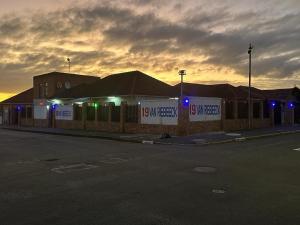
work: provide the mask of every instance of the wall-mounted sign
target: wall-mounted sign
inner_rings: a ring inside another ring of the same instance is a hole
[[[178,123],[178,101],[176,100],[152,100],[148,101],[141,101],[141,123],[144,124],[153,124],[172,125],[177,125]]]
[[[197,97],[190,97],[189,110],[189,117],[190,121],[194,122],[197,121],[210,121],[221,120],[221,98],[217,98]]]
[[[56,120],[73,120],[73,107],[72,105],[68,105],[60,106],[59,104],[55,110],[55,116]]]
[[[47,106],[34,105],[34,119],[47,119],[48,110]]]

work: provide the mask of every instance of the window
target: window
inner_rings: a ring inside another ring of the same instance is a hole
[[[264,118],[270,118],[270,110],[269,103],[266,99],[266,101],[264,101],[263,106],[263,114]]]
[[[238,118],[240,119],[244,119],[248,118],[248,103],[246,102],[239,102],[238,105]]]
[[[258,102],[254,102],[253,105],[253,118],[260,118],[260,103]]]
[[[44,97],[43,84],[39,84],[39,98],[43,98]]]
[[[226,101],[225,106],[226,115],[226,119],[234,119],[234,102],[232,101]]]
[[[138,123],[138,105],[130,105],[132,106],[127,105],[126,108],[126,119],[125,117],[126,122],[137,123]]]
[[[97,110],[98,120],[99,121],[107,122],[108,121],[109,113],[109,106],[99,106]]]
[[[48,83],[47,82],[45,83],[44,96],[47,97],[48,97]]]

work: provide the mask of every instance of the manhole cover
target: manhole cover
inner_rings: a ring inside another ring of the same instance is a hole
[[[90,164],[80,163],[81,164],[76,164],[64,166],[62,166],[55,168],[51,169],[51,171],[58,173],[65,173],[77,171],[87,170],[95,168],[99,167],[98,166]]]
[[[221,189],[214,189],[213,188],[212,193],[219,194],[224,194],[227,192],[225,190]]]
[[[216,170],[216,168],[212,167],[198,167],[194,168],[194,171],[201,173],[214,173]]]

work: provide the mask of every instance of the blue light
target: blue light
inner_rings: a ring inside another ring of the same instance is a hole
[[[21,106],[17,106],[17,111],[21,111]]]
[[[288,104],[288,106],[291,110],[292,109],[294,108],[294,104],[292,102]]]
[[[276,105],[277,104],[273,101],[272,103],[271,101],[271,106],[274,108]]]
[[[183,100],[183,104],[184,106],[188,106],[190,101],[189,98],[185,97]]]
[[[57,104],[53,104],[52,107],[53,110],[55,110],[57,106]]]

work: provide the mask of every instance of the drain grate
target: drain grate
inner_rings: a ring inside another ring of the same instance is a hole
[[[212,167],[198,167],[194,168],[194,171],[200,173],[212,173],[216,172],[216,168]]]

